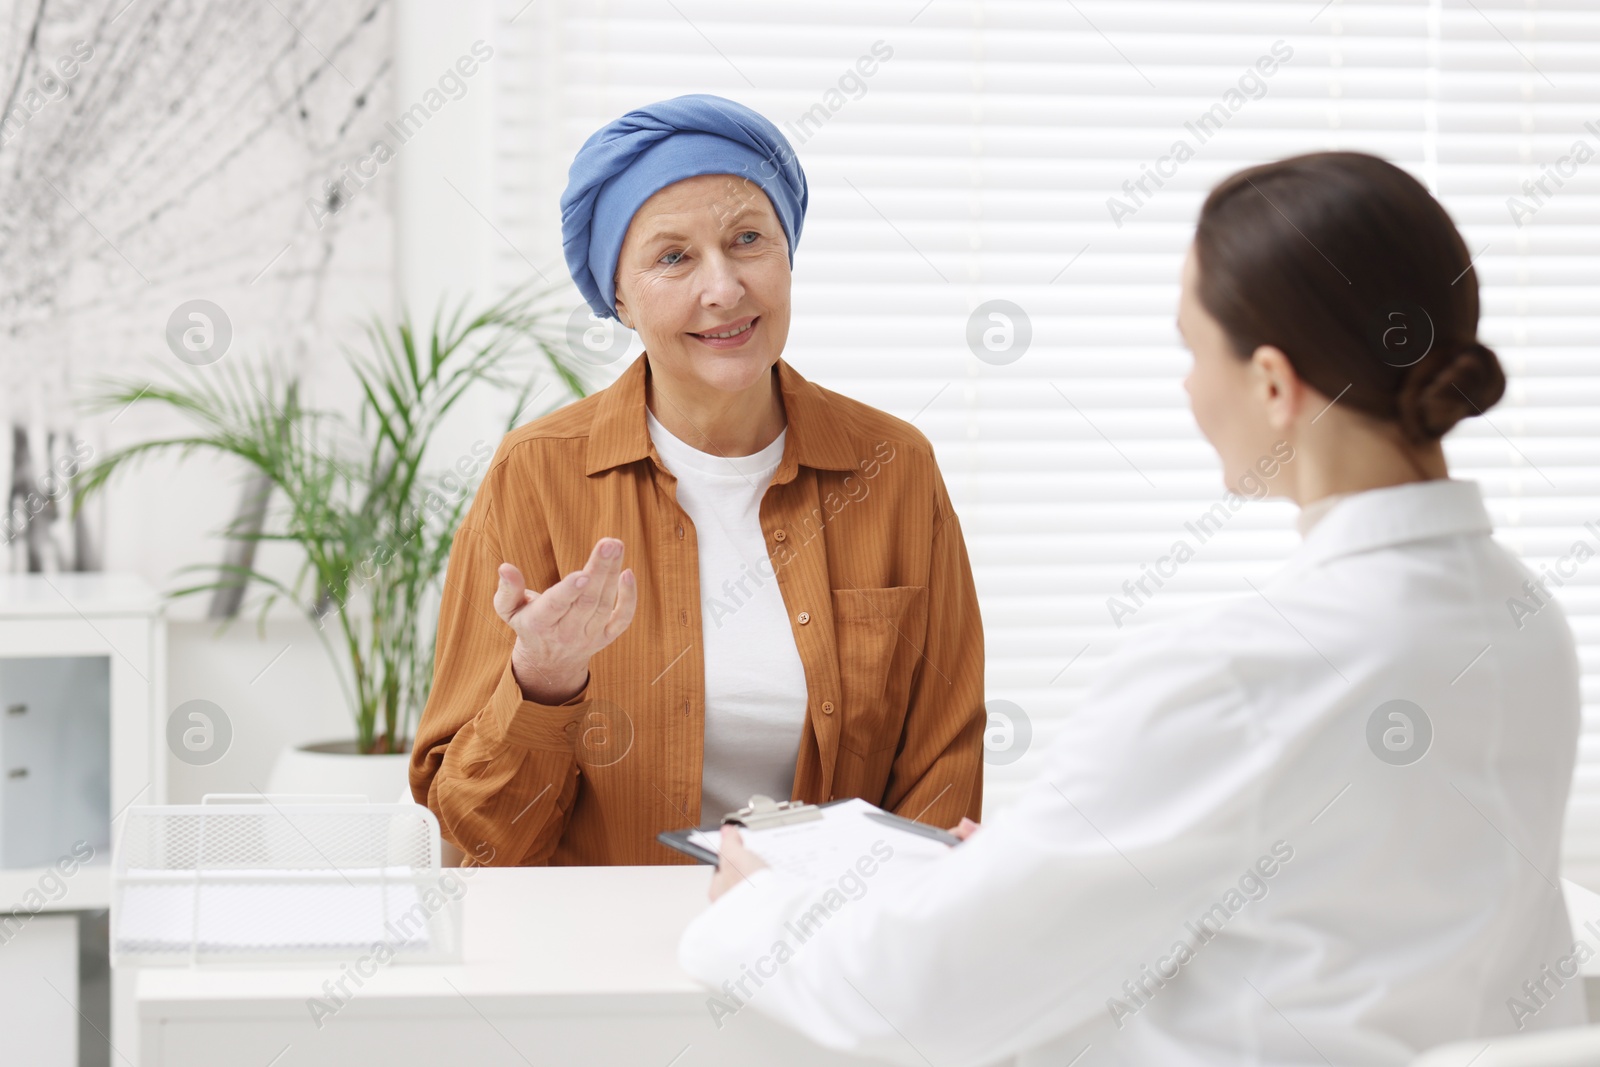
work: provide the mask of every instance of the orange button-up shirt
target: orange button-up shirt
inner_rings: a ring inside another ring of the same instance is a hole
[[[593,865],[693,863],[655,840],[658,832],[719,821],[723,812],[701,812],[705,682],[696,530],[676,499],[676,481],[650,440],[646,418],[647,356],[641,355],[613,385],[514,430],[503,439],[453,541],[440,612],[433,683],[409,765],[412,794],[438,816],[444,837],[465,851],[468,863]],[[780,358],[776,364],[787,427],[782,459],[759,505],[761,527],[804,668],[808,702],[790,798],[811,803],[858,796],[893,812],[940,827],[982,817],[984,631],[963,537],[929,441],[909,423],[807,381]],[[498,564],[511,561],[537,591],[582,567],[600,536],[619,537],[637,580],[638,608],[629,628],[591,660],[586,688],[563,705],[526,700],[509,664],[515,634],[493,609]]]

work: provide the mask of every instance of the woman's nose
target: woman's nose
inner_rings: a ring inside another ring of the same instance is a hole
[[[743,289],[736,267],[728,258],[721,256],[710,256],[705,261],[705,274],[701,295],[702,305],[733,307],[742,299]]]

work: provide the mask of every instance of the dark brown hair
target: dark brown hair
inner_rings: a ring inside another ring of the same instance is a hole
[[[1496,353],[1476,340],[1479,311],[1477,280],[1466,245],[1443,206],[1410,174],[1383,159],[1365,153],[1338,151],[1300,155],[1238,171],[1212,189],[1202,207],[1195,238],[1200,302],[1222,327],[1239,357],[1247,359],[1259,344],[1280,347],[1302,379],[1321,392],[1370,415],[1396,423],[1413,444],[1438,439],[1462,418],[1486,411],[1504,395],[1505,378]]]

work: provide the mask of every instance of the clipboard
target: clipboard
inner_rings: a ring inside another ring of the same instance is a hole
[[[763,795],[754,795],[746,806],[723,816],[720,824],[733,824],[749,829],[758,829],[821,818],[821,809],[851,802],[857,798],[842,798],[815,805],[794,801],[776,801]],[[894,828],[935,840],[953,847],[962,840],[948,831],[878,809],[873,805],[873,810],[865,813],[865,817]],[[701,828],[692,827],[674,831],[658,832],[657,840],[668,847],[692,857],[701,863],[716,866],[719,861],[717,854],[689,840]]]

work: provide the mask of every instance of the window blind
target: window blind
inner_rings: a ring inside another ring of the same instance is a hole
[[[1518,552],[1565,608],[1578,642],[1585,721],[1565,840],[1567,874],[1591,887],[1600,886],[1600,359],[1600,161],[1584,163],[1600,152],[1600,8],[1581,0],[1532,4],[1462,2],[1437,10],[1437,88],[1430,129],[1431,179],[1475,256],[1482,289],[1480,336],[1496,349],[1507,368],[1508,392],[1502,403],[1446,440],[1453,469],[1484,483],[1499,539]]]
[[[718,92],[762,111],[790,136],[812,184],[810,212],[795,262],[793,323],[785,355],[805,376],[910,420],[933,440],[967,537],[986,622],[988,699],[1021,710],[1035,752],[1047,743],[1117,639],[1134,627],[1266,577],[1298,544],[1291,503],[1252,499],[1228,509],[1215,455],[1195,428],[1181,383],[1190,362],[1173,328],[1179,268],[1205,191],[1226,174],[1252,163],[1325,147],[1373,151],[1410,170],[1442,198],[1477,256],[1485,341],[1500,352],[1512,381],[1503,403],[1446,438],[1452,472],[1482,482],[1499,535],[1539,573],[1584,540],[1600,551],[1600,300],[1600,164],[1558,163],[1580,140],[1600,151],[1600,10],[1580,2],[1528,5],[1478,0],[1354,3],[1061,2],[640,0],[508,3],[497,10],[495,218],[504,235],[495,275],[507,286],[527,279],[530,259],[560,278],[559,197],[573,153],[592,130],[634,106],[686,92]],[[1600,560],[1578,566],[1557,592],[1580,639],[1586,726],[1568,841],[1571,863],[1600,860]],[[1029,756],[988,766],[986,806],[1002,805],[1033,772]],[[1195,555],[1137,601],[1126,593],[1181,538]]]

